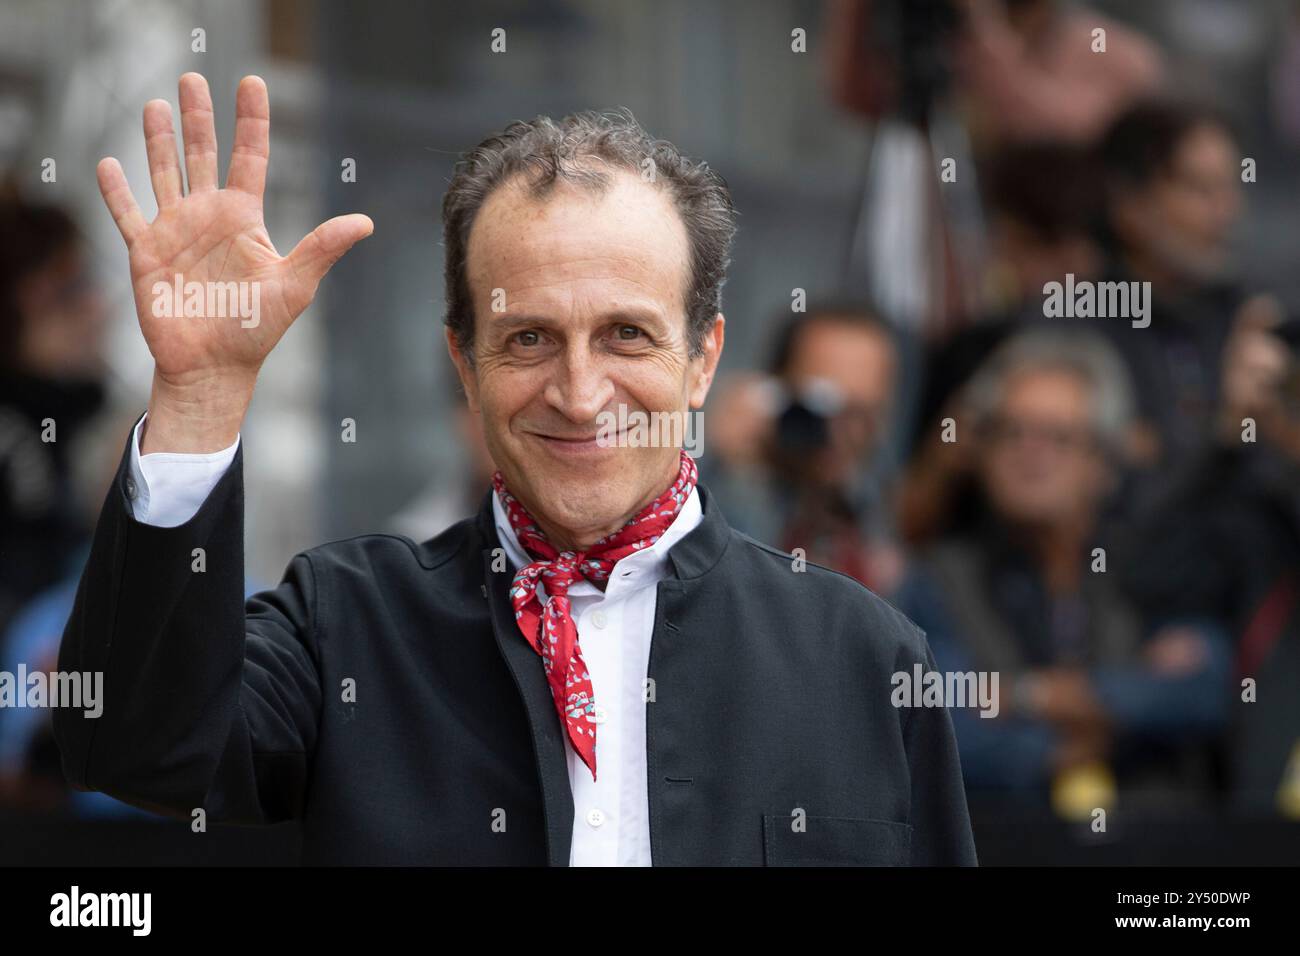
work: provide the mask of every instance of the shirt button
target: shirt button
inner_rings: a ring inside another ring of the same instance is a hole
[[[601,609],[597,609],[592,614],[591,618],[593,625],[597,628],[602,629],[606,627],[607,619],[605,612]]]
[[[597,808],[591,808],[586,815],[586,822],[593,828],[599,828],[605,821],[605,815],[603,811]]]
[[[136,500],[138,492],[136,483],[132,477],[128,475],[124,480],[124,488],[126,496],[130,500]]]
[[[605,708],[600,705],[596,705],[592,713],[589,718],[591,722],[598,724],[606,722],[608,714]]]

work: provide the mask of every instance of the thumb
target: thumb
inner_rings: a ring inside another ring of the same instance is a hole
[[[330,219],[318,226],[298,243],[287,257],[294,274],[314,288],[337,260],[343,256],[353,245],[373,232],[374,225],[370,217],[360,214],[349,214]]]

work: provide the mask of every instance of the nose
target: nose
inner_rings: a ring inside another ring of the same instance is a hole
[[[592,423],[613,397],[615,389],[602,362],[592,354],[585,343],[574,342],[563,352],[556,365],[553,375],[544,392],[547,403],[571,422],[584,425]]]

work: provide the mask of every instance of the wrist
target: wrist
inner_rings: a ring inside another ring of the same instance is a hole
[[[141,430],[140,451],[141,455],[162,452],[189,454],[207,454],[228,448],[237,438],[253,392],[255,376],[206,376],[181,384],[169,382],[155,372],[147,416]]]

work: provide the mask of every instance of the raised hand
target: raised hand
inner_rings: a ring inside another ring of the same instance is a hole
[[[169,103],[153,99],[144,107],[144,131],[151,178],[159,212],[152,224],[145,221],[117,159],[102,159],[97,168],[100,190],[128,247],[133,289],[140,326],[155,362],[153,389],[141,451],[208,452],[230,445],[237,433],[263,361],[296,317],[309,305],[324,274],[351,246],[374,231],[370,218],[355,213],[323,222],[284,257],[275,250],[263,223],[263,196],[269,152],[269,105],[266,85],[259,77],[244,77],[238,88],[234,140],[225,188],[218,188],[216,140],[211,98],[205,78],[190,72],[180,78],[179,97],[189,192],[184,194]],[[186,314],[187,303],[193,312],[202,290],[202,315]]]

